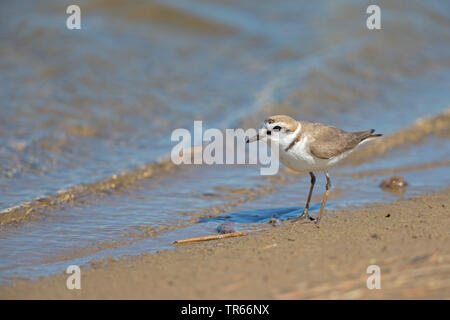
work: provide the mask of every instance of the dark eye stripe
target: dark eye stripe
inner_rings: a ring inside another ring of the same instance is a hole
[[[276,126],[272,129],[275,130],[281,130],[281,127],[280,126]]]

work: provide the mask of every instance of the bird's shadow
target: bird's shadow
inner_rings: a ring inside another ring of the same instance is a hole
[[[296,218],[302,214],[304,207],[285,207],[281,208],[276,208],[259,210],[255,210],[236,212],[218,216],[216,217],[201,218],[198,223],[213,222],[229,222],[241,224],[260,224],[269,222],[273,218],[277,219],[282,221],[285,220]],[[318,205],[313,205],[309,207],[311,212],[321,207]]]

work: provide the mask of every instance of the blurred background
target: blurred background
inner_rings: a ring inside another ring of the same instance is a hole
[[[257,166],[173,166],[166,158],[174,144],[169,138],[175,128],[192,128],[194,120],[203,120],[204,126],[222,129],[258,127],[265,117],[275,114],[287,114],[297,119],[327,123],[351,131],[373,128],[389,137],[398,133],[407,137],[394,143],[395,148],[375,151],[378,160],[367,159],[336,169],[330,209],[369,202],[387,201],[448,186],[450,151],[448,110],[450,103],[450,1],[376,1],[381,9],[381,30],[368,30],[366,9],[372,2],[347,0],[343,1],[174,0],[154,1],[97,0],[81,1],[1,1],[0,15],[0,283],[19,277],[32,277],[60,272],[71,264],[85,265],[101,259],[170,248],[172,240],[210,233],[223,221],[233,221],[237,230],[264,223],[274,216],[283,219],[295,216],[302,211],[310,179],[284,171],[276,177],[261,177]],[[392,167],[404,174],[409,186],[403,194],[384,193],[378,185]],[[81,7],[81,30],[68,30],[66,8],[73,3]],[[417,119],[437,120],[418,133],[418,139],[408,139],[417,126]],[[320,177],[315,200],[320,199],[323,181]]]

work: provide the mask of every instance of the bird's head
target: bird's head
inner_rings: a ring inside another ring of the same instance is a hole
[[[288,116],[284,115],[276,115],[268,118],[263,122],[262,127],[259,131],[257,135],[247,140],[248,143],[259,140],[266,141],[272,141],[278,143],[282,147],[288,146],[294,137],[295,139],[295,133],[299,126],[299,122]]]

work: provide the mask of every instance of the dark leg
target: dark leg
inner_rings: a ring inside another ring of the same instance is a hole
[[[319,215],[316,221],[316,223],[317,225],[320,221],[323,215],[323,213],[324,207],[328,197],[330,188],[331,188],[331,181],[327,171],[324,171],[327,180],[326,187],[326,191],[324,195],[320,211]]]
[[[302,214],[298,217],[298,219],[303,218],[311,220],[313,220],[315,219],[311,217],[308,212],[309,210],[309,206],[312,194],[313,189],[316,181],[316,178],[313,172],[309,172],[309,173],[311,177],[311,183],[309,192],[306,205],[304,210]]]

